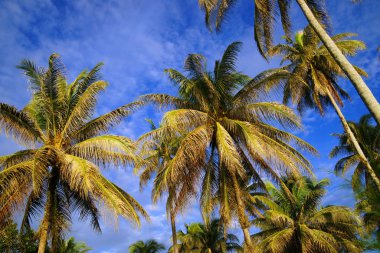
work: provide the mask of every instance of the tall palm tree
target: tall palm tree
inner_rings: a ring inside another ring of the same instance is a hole
[[[71,212],[77,211],[81,219],[90,218],[94,229],[100,231],[98,220],[100,214],[96,204],[101,204],[116,216],[120,215],[137,224],[140,222],[139,214],[147,218],[147,214],[135,199],[102,175],[100,168],[106,165],[119,167],[137,163],[140,159],[134,154],[135,150],[132,140],[125,137],[106,134],[108,130],[135,109],[140,103],[131,103],[96,118],[92,119],[98,94],[109,85],[104,81],[98,80],[101,64],[96,65],[91,71],[83,71],[72,83],[68,83],[64,75],[64,68],[57,53],[49,57],[49,64],[47,69],[37,67],[29,60],[22,61],[19,67],[24,71],[31,85],[32,96],[30,102],[24,109],[20,110],[10,105],[0,103],[0,127],[27,149],[0,158],[0,220],[17,211],[24,210],[23,227],[28,227],[32,218],[38,213],[42,212],[43,216],[39,229],[40,242],[38,252],[44,252],[48,239],[51,238],[52,252],[57,252],[58,242],[70,224]]]
[[[143,241],[138,241],[130,246],[129,249],[129,253],[156,253],[161,252],[165,249],[164,245],[159,243],[154,240],[149,240],[145,242]]]
[[[152,191],[152,198],[155,203],[166,193],[167,193],[166,209],[167,215],[170,220],[172,232],[172,239],[173,243],[172,248],[173,253],[178,253],[177,242],[177,233],[175,220],[176,216],[175,207],[175,196],[179,187],[179,183],[175,186],[168,183],[168,176],[167,171],[169,168],[169,164],[171,160],[175,155],[179,145],[181,137],[181,135],[172,129],[157,128],[151,119],[147,121],[151,123],[151,131],[141,136],[138,141],[141,147],[141,156],[145,158],[146,163],[143,164],[143,170],[140,176],[140,186],[143,187],[152,177],[155,172],[154,184]],[[155,133],[163,131],[167,132],[163,135],[155,136],[155,138],[149,138],[156,134]]]
[[[180,247],[180,253],[214,253],[239,252],[243,249],[239,244],[238,238],[234,234],[228,233],[226,235],[223,226],[219,219],[214,219],[208,224],[196,223],[192,223],[188,225],[185,225],[186,231],[178,231],[178,237],[181,242]]]
[[[90,251],[91,249],[83,242],[76,242],[74,238],[75,237],[72,237],[65,241],[60,245],[59,249],[59,253],[86,253]]]
[[[293,147],[297,146],[304,150],[315,151],[311,146],[295,136],[270,125],[270,123],[277,122],[290,128],[297,128],[300,124],[298,118],[291,109],[281,104],[272,102],[260,102],[261,88],[269,82],[276,82],[282,78],[282,73],[267,71],[252,79],[236,71],[234,66],[241,43],[235,42],[227,47],[221,60],[216,62],[213,72],[207,72],[205,59],[201,55],[193,54],[189,55],[185,63],[185,69],[188,73],[188,77],[173,69],[166,70],[170,78],[178,87],[179,93],[178,97],[162,94],[150,94],[142,97],[142,101],[149,101],[162,105],[172,105],[175,109],[165,113],[162,122],[163,127],[173,129],[185,135],[180,144],[175,156],[171,160],[166,171],[169,184],[174,185],[181,183],[175,202],[177,208],[183,208],[198,191],[199,183],[202,209],[208,213],[218,204],[221,219],[227,226],[233,217],[237,217],[244,233],[247,247],[252,248],[248,229],[250,225],[246,214],[243,198],[245,193],[242,189],[241,182],[246,182],[248,173],[260,178],[259,169],[271,177],[278,180],[277,172],[288,171],[299,173],[299,168],[309,171],[310,163]]]
[[[325,46],[329,54],[351,81],[363,101],[371,113],[374,117],[378,124],[380,124],[380,105],[364,81],[355,67],[349,62],[332,37],[330,37],[324,28],[327,24],[327,16],[324,4],[324,1],[308,0],[296,0],[296,1],[305,15],[310,25]],[[259,52],[266,58],[266,52],[272,47],[272,38],[274,23],[276,15],[280,14],[281,22],[287,37],[289,37],[291,23],[289,17],[289,11],[292,1],[290,0],[255,0],[254,27],[255,40],[257,44]],[[198,3],[205,12],[206,22],[210,27],[214,25],[219,29],[225,16],[237,0],[198,0]]]
[[[342,206],[331,206],[321,207],[320,203],[326,192],[324,188],[328,183],[327,178],[318,182],[305,178],[290,177],[283,180],[288,189],[292,192],[293,200],[289,199],[283,188],[277,188],[269,182],[267,186],[270,197],[257,196],[257,198],[268,206],[268,210],[263,213],[264,217],[255,219],[252,223],[262,230],[252,236],[259,252],[272,253],[292,253],[311,252],[315,253],[344,252],[362,252],[357,240],[356,236],[360,228],[360,220],[349,208]]]
[[[315,33],[310,27],[306,27],[304,31],[297,33],[294,41],[287,39],[287,43],[274,46],[269,52],[271,55],[281,54],[283,62],[288,60],[290,63],[286,68],[293,74],[288,78],[284,88],[284,102],[288,103],[291,99],[301,112],[306,107],[317,107],[322,115],[326,106],[332,104],[348,136],[350,141],[369,172],[380,191],[380,181],[374,172],[372,167],[351,130],[348,125],[339,105],[343,106],[342,97],[348,97],[347,93],[337,85],[337,76],[345,77],[344,73],[335,62]],[[332,37],[339,49],[347,55],[352,55],[356,54],[357,50],[365,48],[364,42],[346,39],[350,36],[354,36],[355,34],[346,33],[344,34],[338,34]],[[356,67],[359,72],[366,75],[364,71]]]
[[[380,242],[380,193],[377,189],[376,186],[366,170],[365,166],[352,146],[350,142],[348,142],[347,133],[337,134],[336,135],[339,139],[339,144],[331,151],[330,156],[333,157],[344,156],[336,163],[335,170],[336,174],[344,174],[353,168],[354,170],[351,181],[352,187],[355,193],[357,201],[356,207],[357,211],[363,214],[364,221],[369,232],[370,233],[376,232],[378,242]],[[360,118],[359,122],[349,122],[350,129],[352,130],[369,161],[374,169],[377,176],[380,177],[380,126],[371,124],[371,115],[365,115]]]

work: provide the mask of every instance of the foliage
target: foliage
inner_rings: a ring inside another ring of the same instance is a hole
[[[265,94],[263,86],[269,82],[277,82],[282,76],[282,71],[267,71],[252,79],[236,71],[235,64],[241,43],[235,42],[228,46],[221,60],[215,62],[214,72],[207,72],[204,56],[193,54],[189,55],[185,63],[185,69],[188,73],[187,77],[173,69],[166,70],[170,78],[179,89],[179,97],[162,94],[149,94],[141,97],[142,101],[155,103],[161,106],[170,106],[175,108],[164,115],[161,128],[151,134],[152,138],[161,135],[165,136],[168,129],[185,134],[175,155],[168,165],[166,183],[175,187],[176,191],[175,201],[177,210],[181,210],[198,191],[199,182],[201,185],[200,190],[201,202],[203,213],[209,215],[215,206],[219,205],[221,220],[228,225],[234,215],[238,217],[242,227],[247,228],[249,225],[244,213],[244,209],[241,199],[244,194],[241,189],[241,183],[251,179],[246,176],[250,175],[260,181],[259,169],[275,180],[279,179],[277,172],[281,172],[280,168],[284,171],[299,173],[299,168],[309,170],[311,164],[293,147],[298,146],[301,150],[315,151],[312,147],[297,137],[268,124],[276,122],[295,130],[300,124],[296,115],[287,107],[278,103],[270,102],[259,102],[259,96]]]
[[[18,234],[17,224],[12,222],[8,224],[1,228],[0,233],[0,252],[19,252],[20,246],[21,245]]]
[[[6,223],[0,229],[0,252],[6,252],[29,253],[33,253],[37,252],[38,244],[38,239],[35,233],[32,229],[28,229],[25,231],[19,231],[16,223],[8,219]]]
[[[130,246],[129,249],[129,253],[156,253],[161,252],[165,249],[164,245],[159,243],[154,240],[149,240],[145,242],[143,241],[138,241]]]
[[[289,13],[292,2],[291,0],[280,0],[276,1],[272,0],[254,0],[254,36],[258,49],[262,56],[267,57],[267,52],[272,46],[275,21],[278,15],[282,23],[282,27],[287,37],[289,37],[291,32],[291,26],[290,13]],[[238,0],[198,0],[199,5],[205,13],[205,20],[208,27],[211,28],[215,26],[217,30],[219,30],[228,13],[237,1]],[[325,7],[322,1],[306,0],[307,3],[314,13],[314,14],[324,26],[328,26],[328,19]]]
[[[175,208],[175,200],[176,189],[174,185],[169,185],[169,173],[167,173],[170,168],[170,163],[177,151],[182,135],[175,131],[166,131],[165,135],[155,136],[155,138],[149,138],[158,131],[162,131],[162,128],[158,130],[152,120],[147,120],[151,125],[151,132],[148,133],[141,136],[137,142],[141,148],[140,152],[145,161],[143,170],[140,176],[140,188],[142,188],[152,177],[155,172],[155,177],[152,192],[152,198],[155,203],[167,192],[166,208],[167,216],[170,219],[172,231],[173,248],[175,248],[177,243],[175,217],[176,217]],[[174,253],[178,253],[176,249]]]
[[[265,211],[262,218],[258,218],[253,221],[254,225],[261,229],[261,231],[253,235],[253,239],[256,244],[258,252],[273,252],[277,253],[286,252],[292,253],[303,252],[311,252],[315,253],[330,252],[362,252],[361,248],[356,236],[360,230],[361,223],[359,218],[347,207],[333,205],[324,207],[320,205],[322,198],[326,193],[325,188],[329,183],[327,179],[322,180],[318,182],[307,178],[288,177],[283,179],[287,188],[291,191],[294,201],[290,200],[285,192],[284,188],[277,188],[269,182],[267,186],[269,193],[269,197],[257,196],[257,198],[268,206],[268,210]]]
[[[4,131],[27,149],[8,155],[0,157],[0,220],[23,210],[24,214],[22,228],[28,228],[31,218],[38,213],[44,213],[39,232],[42,245],[50,237],[54,248],[70,225],[71,212],[77,211],[82,219],[90,218],[93,229],[100,231],[99,220],[100,213],[98,206],[103,206],[116,216],[120,215],[139,225],[139,214],[147,217],[146,213],[136,200],[102,175],[100,168],[107,165],[122,167],[129,164],[136,164],[140,160],[134,155],[135,149],[133,142],[126,137],[111,135],[102,135],[138,107],[139,103],[131,103],[93,119],[98,94],[106,88],[108,84],[99,79],[99,71],[102,64],[98,64],[90,71],[85,70],[71,83],[67,83],[64,73],[64,67],[56,53],[49,58],[49,65],[47,69],[40,68],[28,60],[24,60],[19,67],[24,71],[29,80],[32,97],[29,103],[24,109],[20,110],[10,105],[0,103],[0,126]]]
[[[286,44],[278,44],[269,50],[269,55],[276,55],[280,54],[282,57],[282,62],[290,62],[284,68],[291,73],[286,79],[283,89],[283,102],[287,105],[291,100],[297,107],[300,112],[307,108],[317,108],[323,114],[327,105],[332,104],[327,93],[328,91],[336,101],[343,106],[342,98],[348,98],[348,94],[337,84],[337,77],[345,77],[345,74],[335,61],[312,28],[308,26],[302,31],[297,33],[294,40],[287,38]],[[358,50],[365,48],[365,44],[361,41],[347,39],[357,34],[343,33],[332,36],[332,39],[340,50],[346,55],[355,55]],[[363,69],[355,67],[361,74],[366,75]]]
[[[81,242],[76,242],[74,238],[72,237],[62,243],[61,244],[59,248],[59,253],[85,253],[91,250],[85,243]]]
[[[354,169],[354,173],[352,177],[352,188],[359,191],[364,188],[372,187],[373,182],[367,174],[364,166],[361,162],[358,155],[354,151],[345,133],[335,135],[339,140],[339,144],[335,147],[334,147],[330,153],[330,157],[344,156],[335,164],[335,172],[338,174],[344,174],[351,169]],[[361,117],[358,123],[354,122],[349,122],[349,126],[355,135],[362,149],[375,171],[378,177],[380,177],[380,126],[375,126],[371,124],[371,115],[366,115]]]
[[[180,253],[217,253],[236,252],[236,251],[240,252],[242,248],[239,244],[239,240],[235,235],[228,233],[224,235],[225,229],[224,231],[223,225],[219,219],[214,219],[209,224],[193,223],[185,226],[186,230],[185,232],[181,231],[178,232],[178,237],[181,243],[179,247]]]
[[[341,134],[335,134],[339,140],[339,144],[335,147],[333,149],[330,154],[331,157],[341,157],[335,165],[335,170],[336,174],[346,174],[348,171],[353,170],[351,181],[352,187],[355,193],[357,201],[356,208],[363,216],[369,234],[375,233],[379,243],[380,241],[380,194],[378,191],[360,159],[353,149],[349,142],[345,133]],[[377,176],[380,177],[380,126],[371,124],[372,117],[369,115],[365,115],[360,118],[359,122],[349,122],[349,126],[355,135],[363,151],[374,169]]]

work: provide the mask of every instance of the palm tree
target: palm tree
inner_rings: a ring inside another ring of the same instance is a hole
[[[268,210],[263,213],[264,217],[255,219],[252,223],[262,230],[252,236],[259,252],[272,253],[286,253],[311,252],[315,253],[342,252],[362,252],[357,240],[356,236],[360,228],[360,220],[349,208],[342,206],[329,206],[323,207],[319,205],[326,192],[324,188],[328,183],[327,178],[318,182],[306,178],[288,177],[283,180],[288,189],[292,192],[293,200],[289,199],[283,188],[277,188],[269,182],[267,186],[270,197],[257,196],[257,198],[268,206]]]
[[[335,134],[339,139],[339,144],[331,151],[330,156],[333,157],[344,156],[335,164],[335,172],[338,174],[346,174],[349,170],[354,169],[351,181],[354,192],[358,201],[356,205],[357,211],[363,214],[364,221],[369,232],[370,233],[376,232],[379,243],[380,241],[380,193],[377,189],[376,186],[366,170],[365,166],[358,155],[353,148],[350,142],[348,142],[347,133]],[[375,126],[371,124],[371,115],[365,115],[360,118],[359,122],[348,122],[350,128],[355,135],[362,149],[375,171],[376,175],[380,178],[380,125]]]
[[[201,184],[200,191],[202,210],[208,214],[218,204],[221,218],[227,228],[233,216],[237,217],[244,233],[247,247],[252,248],[248,229],[250,225],[246,214],[243,198],[245,193],[240,185],[247,180],[247,174],[253,174],[259,177],[258,169],[278,180],[277,171],[292,171],[299,174],[299,168],[309,170],[310,164],[293,146],[297,146],[304,150],[315,151],[312,147],[300,139],[269,124],[277,121],[284,126],[296,129],[300,124],[298,118],[291,109],[279,103],[259,101],[260,94],[264,93],[261,88],[269,82],[276,82],[282,78],[282,74],[275,71],[267,71],[252,79],[236,71],[235,64],[241,43],[235,42],[228,46],[221,60],[215,62],[214,72],[207,72],[205,60],[201,55],[193,54],[189,55],[185,63],[185,70],[189,73],[188,77],[173,69],[166,70],[171,80],[179,87],[179,97],[162,94],[153,94],[142,96],[142,101],[149,101],[162,105],[172,105],[175,109],[165,113],[162,121],[163,129],[169,128],[185,134],[174,157],[170,162],[166,171],[168,183],[174,187],[181,183],[175,202],[176,209],[183,208],[189,200],[198,192],[197,187]],[[278,167],[285,170],[276,170]]]
[[[147,121],[151,124],[151,131],[141,136],[138,141],[142,148],[141,153],[145,159],[146,163],[143,164],[144,169],[140,176],[140,187],[143,187],[152,177],[155,172],[154,184],[152,192],[152,197],[154,204],[162,197],[164,193],[167,193],[166,209],[168,218],[170,219],[172,232],[172,239],[173,243],[172,248],[174,253],[178,253],[177,244],[177,233],[175,220],[176,216],[175,207],[175,196],[179,185],[175,186],[168,184],[168,174],[166,173],[169,168],[169,164],[172,158],[174,157],[180,142],[181,135],[175,131],[166,131],[166,135],[156,136],[153,138],[148,138],[163,130],[162,128],[157,128],[151,119]]]
[[[333,148],[330,153],[330,157],[336,157],[344,155],[335,165],[335,172],[338,174],[344,174],[350,169],[354,168],[354,172],[352,176],[352,186],[354,190],[358,190],[368,188],[373,188],[374,186],[373,178],[369,176],[364,163],[362,161],[349,140],[346,132],[342,134],[335,134],[339,139],[339,144]],[[380,177],[380,125],[375,126],[371,124],[371,115],[365,115],[360,118],[359,123],[353,122],[347,122],[350,128],[356,137],[359,144],[372,166],[376,168],[375,173],[377,177]]]
[[[164,245],[160,244],[154,240],[149,240],[145,242],[143,241],[138,241],[130,246],[129,249],[129,253],[157,253],[162,251],[165,249]]]
[[[347,93],[337,85],[337,76],[345,77],[344,73],[335,62],[315,33],[310,27],[306,27],[304,31],[297,33],[294,41],[287,39],[287,43],[274,46],[269,52],[271,55],[282,54],[282,61],[289,61],[290,63],[286,68],[293,74],[288,78],[284,88],[284,103],[288,103],[291,99],[301,112],[306,107],[317,107],[322,115],[326,106],[332,104],[349,138],[360,158],[377,185],[380,192],[380,183],[379,179],[375,174],[372,167],[348,125],[339,105],[343,106],[342,97],[348,97]],[[347,55],[354,55],[358,49],[365,48],[364,42],[346,39],[350,36],[354,36],[355,34],[346,33],[344,34],[338,34],[332,37],[339,49]],[[364,71],[356,67],[361,74],[366,75]]]
[[[130,195],[103,176],[99,168],[107,165],[120,167],[139,162],[132,140],[116,135],[102,135],[119,122],[139,105],[139,103],[131,103],[96,118],[92,119],[98,94],[106,88],[108,84],[98,79],[101,64],[96,65],[91,71],[83,71],[72,83],[68,84],[64,75],[64,68],[57,53],[50,56],[48,69],[38,68],[30,61],[24,59],[19,67],[24,71],[31,85],[32,97],[29,103],[24,109],[20,110],[10,105],[0,103],[0,127],[27,149],[0,158],[0,220],[19,211],[24,210],[23,227],[28,227],[35,214],[43,212],[43,216],[39,229],[40,242],[38,252],[44,252],[48,239],[51,238],[52,252],[57,252],[57,244],[70,224],[71,212],[77,211],[81,219],[90,218],[93,229],[100,231],[98,220],[100,214],[96,204],[101,204],[114,214],[115,218],[120,215],[137,224],[140,222],[139,214],[147,218],[146,212]]]
[[[74,238],[72,237],[68,239],[70,240],[65,241],[60,245],[59,249],[59,253],[85,253],[91,250],[85,243],[81,242],[76,242]]]
[[[325,46],[329,54],[351,81],[363,101],[371,113],[374,117],[378,124],[380,124],[380,105],[364,81],[355,67],[349,62],[332,37],[329,36],[324,28],[327,24],[327,16],[323,1],[307,0],[296,0],[298,4],[308,20],[310,25]],[[254,27],[255,40],[257,44],[259,52],[265,57],[267,52],[272,46],[272,37],[275,18],[278,12],[281,18],[281,22],[286,35],[289,37],[290,31],[290,26],[289,11],[292,1],[290,0],[255,0]],[[198,0],[198,3],[205,12],[206,20],[206,24],[210,27],[214,25],[219,29],[226,14],[231,7],[238,1],[236,0]]]
[[[236,251],[240,252],[242,248],[239,244],[238,238],[233,234],[227,233],[226,235],[222,224],[219,219],[213,219],[210,223],[206,225],[201,223],[193,223],[185,226],[186,230],[185,232],[181,231],[178,232],[178,237],[181,242],[180,247],[180,253],[217,253],[236,252]]]

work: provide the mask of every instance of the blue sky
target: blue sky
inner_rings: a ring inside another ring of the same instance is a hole
[[[28,100],[29,96],[26,79],[15,66],[24,58],[30,59],[42,66],[46,66],[49,55],[54,52],[60,54],[66,66],[69,80],[73,79],[81,70],[92,67],[99,62],[104,62],[103,79],[110,83],[109,88],[100,97],[97,113],[103,113],[134,100],[140,95],[148,93],[176,93],[163,72],[168,67],[181,70],[184,60],[188,53],[201,53],[207,57],[210,67],[216,58],[219,58],[227,45],[234,41],[241,41],[245,44],[239,56],[238,69],[253,76],[268,68],[277,67],[279,60],[274,58],[269,64],[258,54],[253,39],[253,0],[240,0],[228,17],[222,32],[218,34],[211,33],[205,28],[203,15],[198,8],[196,0],[168,0],[154,1],[148,0],[96,1],[0,0],[0,101],[22,108]],[[170,226],[166,219],[164,203],[153,206],[150,200],[150,189],[139,192],[138,178],[133,175],[131,167],[124,170],[108,170],[103,172],[141,202],[149,213],[152,220],[151,224],[144,222],[140,230],[121,219],[116,230],[112,221],[104,219],[102,223],[103,235],[92,232],[88,223],[81,223],[74,218],[74,223],[70,234],[94,248],[94,252],[126,252],[128,247],[133,241],[153,238],[169,246]],[[368,49],[358,54],[352,61],[367,71],[370,76],[366,80],[376,97],[380,100],[380,64],[376,50],[380,43],[380,2],[376,0],[365,0],[360,4],[353,5],[350,0],[328,1],[327,7],[330,14],[334,33],[355,32],[367,45]],[[328,158],[328,153],[337,142],[330,134],[342,131],[338,119],[331,109],[323,118],[315,111],[306,112],[303,119],[304,131],[296,134],[315,146],[320,152],[319,158],[310,158],[314,166],[314,171],[319,179],[329,177],[332,182],[324,204],[338,204],[352,206],[354,200],[345,179],[334,176],[332,172],[335,161]],[[121,134],[134,138],[150,129],[143,118],[151,118],[158,122],[162,114],[149,106],[134,114],[113,130],[114,134]],[[352,102],[347,101],[343,110],[348,119],[356,120],[367,111],[349,82],[341,79],[340,84],[351,94]],[[178,218],[179,229],[184,223],[201,220],[195,201],[187,212]],[[0,134],[0,155],[7,154],[20,149],[14,142]],[[306,23],[298,7],[294,6],[292,13],[295,31],[303,28]],[[278,42],[282,32],[277,26],[276,37]],[[233,227],[233,232],[239,231]]]

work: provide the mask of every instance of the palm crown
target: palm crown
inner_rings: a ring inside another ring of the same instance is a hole
[[[311,27],[309,26],[302,31],[298,32],[293,40],[287,38],[287,44],[278,44],[269,50],[269,54],[274,55],[280,54],[282,57],[282,62],[290,62],[285,68],[293,74],[287,80],[284,89],[284,103],[292,102],[297,105],[298,109],[302,112],[305,108],[312,107],[317,107],[322,114],[326,106],[331,103],[327,92],[330,93],[335,101],[342,105],[342,98],[347,98],[348,94],[337,84],[337,77],[345,77],[345,74],[334,60]],[[365,44],[358,40],[351,40],[347,38],[356,35],[351,33],[342,33],[331,37],[339,49],[346,55],[355,55],[358,50],[365,48]],[[357,67],[354,67],[363,75],[367,75],[364,71]]]
[[[159,243],[154,240],[149,240],[145,242],[143,241],[138,241],[130,246],[129,249],[129,253],[156,253],[161,252],[165,249],[164,245],[163,245]]]
[[[256,198],[266,204],[269,209],[264,212],[263,217],[255,219],[253,224],[262,230],[252,236],[259,252],[275,253],[296,252],[362,252],[356,238],[358,232],[361,224],[359,218],[348,208],[341,206],[331,206],[321,207],[320,204],[322,198],[326,192],[324,188],[328,184],[328,180],[325,179],[318,182],[305,178],[300,178],[290,177],[284,179],[285,186],[292,192],[294,201],[290,200],[285,192],[284,188],[276,188],[272,184],[268,183],[267,187],[269,192],[269,197],[257,196]]]
[[[358,155],[354,150],[347,137],[347,134],[343,133],[344,134],[335,134],[339,139],[339,145],[335,146],[330,153],[330,157],[336,157],[344,155],[336,164],[335,171],[338,174],[345,174],[349,169],[354,168],[354,172],[352,178],[352,184],[353,188],[359,190],[362,188],[372,187],[373,183],[360,159]],[[380,127],[371,124],[371,115],[366,115],[360,118],[359,123],[353,122],[349,122],[349,126],[355,135],[359,143],[372,165],[378,177],[380,177]]]
[[[207,72],[204,58],[200,55],[189,55],[185,63],[185,70],[189,73],[188,77],[173,69],[166,70],[170,78],[178,87],[179,93],[178,97],[160,94],[143,95],[142,100],[149,101],[163,105],[171,105],[176,108],[166,113],[163,118],[161,131],[156,131],[152,136],[163,134],[169,129],[174,129],[181,133],[186,133],[181,142],[175,156],[170,161],[166,170],[168,184],[177,186],[176,201],[177,209],[184,207],[188,199],[192,197],[197,191],[197,185],[201,182],[201,203],[204,213],[210,213],[214,205],[220,205],[221,218],[227,225],[233,216],[238,216],[241,224],[246,229],[249,225],[244,213],[244,204],[241,200],[241,183],[248,180],[247,173],[259,179],[259,174],[257,169],[261,169],[273,178],[278,179],[278,175],[272,165],[281,165],[284,170],[299,173],[298,168],[309,169],[310,165],[308,161],[288,143],[292,143],[303,149],[314,151],[312,147],[298,138],[265,122],[277,121],[283,125],[295,128],[299,126],[299,121],[296,115],[287,107],[281,104],[272,102],[259,102],[259,98],[266,83],[280,80],[277,72],[265,72],[252,79],[236,71],[235,64],[241,43],[235,42],[228,46],[221,60],[215,62],[214,72]]]
[[[31,85],[32,97],[28,105],[23,110],[18,110],[14,107],[6,104],[0,103],[0,125],[6,132],[23,145],[29,148],[0,158],[0,219],[23,209],[25,213],[22,226],[28,226],[32,217],[40,212],[44,214],[40,228],[40,246],[45,243],[49,234],[52,240],[53,250],[62,236],[63,232],[68,228],[72,211],[78,211],[81,218],[90,218],[94,229],[100,230],[98,220],[99,214],[98,204],[104,206],[114,214],[123,216],[139,224],[139,213],[147,218],[147,215],[137,201],[102,175],[99,168],[106,165],[119,166],[136,163],[140,160],[135,156],[133,143],[129,138],[113,135],[100,135],[106,132],[137,107],[138,103],[128,104],[108,113],[92,119],[98,94],[107,87],[107,83],[98,79],[101,64],[96,65],[91,71],[83,71],[71,84],[67,83],[64,73],[64,68],[57,54],[52,54],[49,60],[49,65],[47,69],[37,67],[31,62],[27,60],[23,61],[19,67],[25,72]]]
[[[185,226],[187,230],[178,232],[178,237],[181,242],[179,253],[218,253],[235,252],[241,250],[242,248],[239,244],[238,238],[234,235],[229,233],[225,234],[224,228],[219,219],[214,219],[208,224],[194,223]]]

